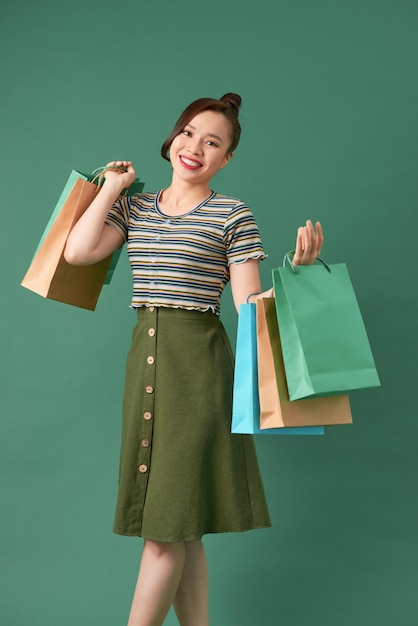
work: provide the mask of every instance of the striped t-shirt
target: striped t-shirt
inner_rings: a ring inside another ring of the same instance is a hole
[[[262,246],[258,228],[251,212],[245,204],[237,199],[212,192],[208,198],[190,212],[179,216],[167,216],[159,209],[158,200],[162,191],[122,198],[113,205],[106,222],[119,231],[127,242],[127,251],[133,274],[133,287],[132,308],[153,305],[212,311],[219,315],[221,294],[229,279],[229,263],[243,263],[249,259],[262,259],[266,257]]]

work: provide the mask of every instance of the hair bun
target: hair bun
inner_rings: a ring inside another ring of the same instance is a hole
[[[232,93],[227,93],[220,98],[220,100],[224,102],[230,106],[238,113],[239,110],[241,105],[242,100],[240,96],[238,94]]]

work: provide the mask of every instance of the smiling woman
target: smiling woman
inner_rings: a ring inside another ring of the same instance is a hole
[[[174,204],[173,199],[173,185],[160,197],[160,208],[167,213],[173,210],[180,213],[185,212],[197,204],[199,194],[206,198],[210,192],[210,182],[216,172],[226,166],[233,154],[229,149],[230,143],[230,123],[223,115],[211,110],[206,110],[196,115],[186,126],[184,130],[173,139],[170,148],[170,159],[173,169],[173,181],[179,184],[186,183],[193,186],[193,193],[191,197],[183,191],[178,198],[178,202]],[[184,202],[189,202],[189,206]]]
[[[254,215],[243,201],[211,190],[210,183],[217,171],[227,165],[238,143],[241,130],[238,118],[241,97],[228,93],[220,100],[205,98],[195,101],[185,109],[162,148],[162,156],[172,164],[172,181],[167,189],[118,199],[122,190],[130,185],[136,174],[131,161],[113,161],[100,192],[71,232],[64,255],[70,263],[91,263],[109,255],[126,241],[133,278],[132,308],[138,313],[126,370],[119,485],[114,528],[116,533],[143,537],[145,541],[128,626],[153,626],[162,624],[172,603],[182,626],[208,626],[208,576],[202,536],[208,533],[236,532],[271,526],[252,437],[230,433],[232,407],[233,357],[229,341],[219,317],[222,291],[229,280],[237,309],[250,295],[261,291],[258,264],[265,257]],[[320,226],[316,234],[311,223],[298,232],[297,253],[303,262],[311,262],[319,253],[322,240]]]
[[[195,116],[204,111],[215,111],[221,113],[230,123],[229,130],[230,142],[226,149],[227,152],[233,152],[238,145],[241,133],[241,127],[239,122],[238,115],[241,104],[241,98],[238,94],[228,93],[223,96],[220,100],[208,98],[201,98],[191,103],[183,112],[177,121],[172,131],[164,143],[161,149],[161,154],[164,159],[169,160],[168,153],[170,147],[174,139],[182,132]]]

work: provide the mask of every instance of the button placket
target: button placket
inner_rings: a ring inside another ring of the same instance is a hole
[[[151,302],[155,297],[156,292],[158,284],[159,258],[160,254],[161,236],[158,232],[155,236],[154,241],[155,242],[154,249],[151,249],[149,255],[149,273],[150,277],[149,288],[149,298]]]
[[[151,454],[155,396],[155,370],[156,350],[157,328],[157,312],[155,307],[149,307],[146,316],[147,321],[146,338],[146,361],[144,365],[146,373],[145,384],[143,392],[143,410],[139,418],[140,422],[138,445],[138,457],[137,468],[140,486],[140,497],[143,506],[150,468]]]
[[[152,249],[149,254],[148,261],[149,267],[148,265],[149,279],[149,295],[151,302],[154,297],[157,283],[158,266],[157,259],[157,252]]]

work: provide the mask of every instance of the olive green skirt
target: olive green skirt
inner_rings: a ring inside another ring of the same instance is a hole
[[[212,313],[171,308],[143,307],[138,310],[138,320],[133,332],[132,345],[128,355],[124,398],[119,486],[114,531],[119,534],[140,536],[158,541],[185,541],[199,539],[203,534],[240,531],[271,526],[252,436],[230,434],[233,379],[233,355],[226,332],[218,316]]]

